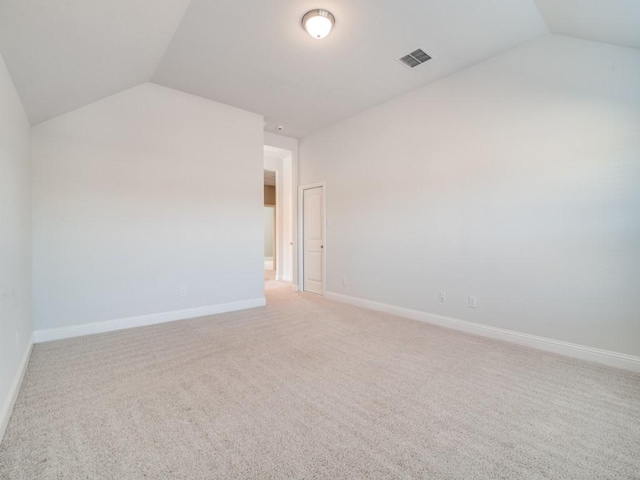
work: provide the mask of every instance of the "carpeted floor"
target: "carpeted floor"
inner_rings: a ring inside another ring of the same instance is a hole
[[[192,320],[36,345],[5,439],[0,447],[0,478],[5,479],[381,479],[640,479],[640,375],[594,365],[331,302],[313,295],[296,294],[272,281],[269,285],[267,307]]]
[[[274,269],[269,269],[265,268],[265,282],[269,282],[275,279],[275,273],[276,273]]]

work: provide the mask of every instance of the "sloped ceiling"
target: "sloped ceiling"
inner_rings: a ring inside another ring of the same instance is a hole
[[[35,124],[149,80],[156,69],[188,5],[190,0],[0,0],[0,49],[31,122]]]
[[[172,42],[153,79],[156,83],[217,100],[265,115],[268,131],[281,124],[285,127],[283,134],[298,137],[349,116],[520,44],[548,31],[532,0],[454,0],[349,0],[275,0],[250,2],[193,0]],[[312,38],[301,28],[300,20],[307,11],[320,6],[332,12],[336,18],[335,30],[321,42]],[[434,59],[412,71],[400,64],[397,59],[420,47]]]
[[[551,32],[558,34],[629,47],[640,48],[640,0],[536,0],[537,5],[545,20]]]
[[[284,125],[282,134],[299,137],[549,32],[639,47],[638,0],[381,0],[58,0],[0,0],[0,48],[31,121],[35,124],[139,84],[150,81],[265,115],[267,131],[276,131],[276,125]],[[320,42],[309,37],[300,26],[301,15],[312,8],[326,8],[336,15],[336,27],[330,36]],[[432,55],[434,59],[411,71],[396,60],[418,47]]]

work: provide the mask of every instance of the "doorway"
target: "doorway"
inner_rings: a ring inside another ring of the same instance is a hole
[[[265,281],[275,280],[276,276],[277,255],[276,243],[277,207],[276,190],[276,171],[264,170],[264,259]]]
[[[301,236],[301,253],[300,264],[301,270],[300,275],[303,291],[320,295],[324,295],[325,285],[326,253],[325,242],[325,184],[324,182],[299,187],[299,204]]]
[[[264,239],[265,285],[266,289],[280,288],[287,285],[292,288],[295,250],[294,246],[295,234],[294,200],[295,196],[293,157],[292,151],[265,145],[263,170],[264,174]]]

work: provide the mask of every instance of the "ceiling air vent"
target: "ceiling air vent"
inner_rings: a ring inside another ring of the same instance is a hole
[[[409,68],[413,68],[417,66],[422,64],[431,59],[429,55],[421,49],[418,49],[403,57],[398,60]]]

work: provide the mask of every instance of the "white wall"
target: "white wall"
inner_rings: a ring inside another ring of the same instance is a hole
[[[300,184],[327,181],[327,287],[328,291],[627,354],[640,355],[640,101],[640,51],[559,36],[549,35],[309,136],[300,140]],[[477,309],[468,308],[468,295],[477,295]],[[439,301],[439,290],[448,291],[446,304]]]
[[[144,84],[33,127],[32,134],[33,196],[34,314],[36,329],[47,329],[263,298],[263,118],[258,115],[153,84]],[[186,297],[179,294],[182,287],[187,289]]]
[[[0,55],[0,440],[2,439],[22,372],[22,366],[31,344],[32,327],[30,302],[31,280],[31,256],[30,247],[31,243],[29,137],[30,124],[5,65],[4,60]]]

